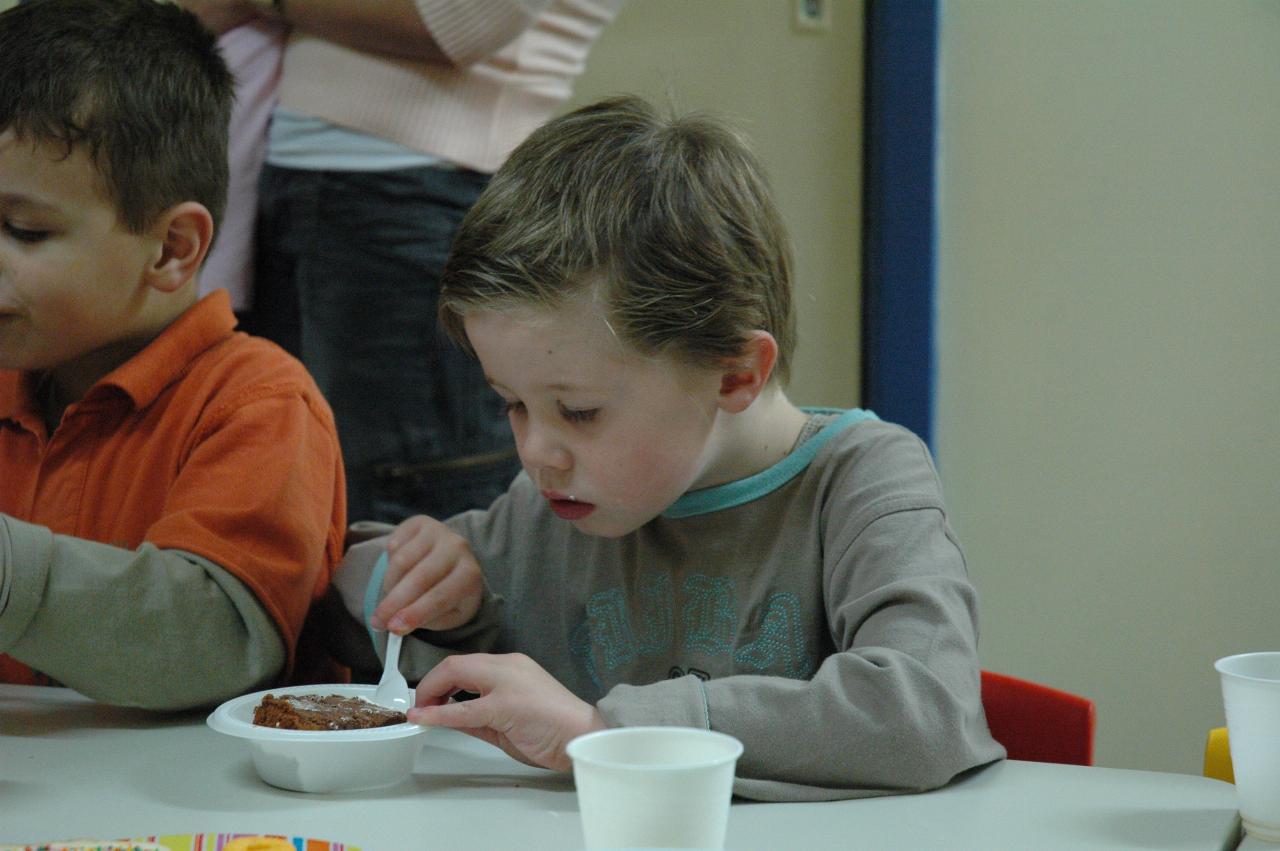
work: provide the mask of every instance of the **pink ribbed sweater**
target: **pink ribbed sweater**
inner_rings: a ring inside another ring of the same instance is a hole
[[[583,70],[591,45],[625,0],[415,0],[430,33],[455,66],[380,58],[307,35],[294,35],[286,50],[280,92],[281,107],[383,138],[482,172],[493,172],[517,144],[552,115],[571,93],[573,81]]]

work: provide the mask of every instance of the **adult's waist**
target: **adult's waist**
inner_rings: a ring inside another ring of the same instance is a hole
[[[481,172],[492,172],[530,132],[547,120],[571,93],[571,78],[554,69],[532,69],[513,64],[498,64],[497,57],[462,68],[423,62],[387,61],[312,37],[295,36],[286,51],[280,91],[281,108],[394,142],[419,153],[428,154]]]

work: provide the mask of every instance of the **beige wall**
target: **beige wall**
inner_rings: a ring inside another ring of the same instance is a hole
[[[1239,650],[1280,649],[1280,105],[1280,3],[1257,0],[1082,0],[1059,2],[951,0],[943,5],[938,439],[943,481],[983,601],[982,653],[987,666],[1052,683],[1097,699],[1100,763],[1199,773],[1205,730],[1223,722],[1213,659]]]
[[[793,29],[791,0],[631,0],[595,46],[571,107],[624,91],[687,109],[713,110],[746,132],[768,169],[781,210],[795,242],[800,339],[790,395],[799,404],[851,406],[858,400],[859,249],[860,209],[862,3],[846,0],[833,4],[830,31],[805,35]]]

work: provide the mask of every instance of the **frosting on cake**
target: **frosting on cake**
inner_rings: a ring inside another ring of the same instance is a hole
[[[277,695],[266,694],[254,710],[253,721],[255,725],[284,729],[307,730],[348,730],[381,727],[406,722],[405,713],[385,708],[359,697],[348,697],[332,694],[328,695],[312,694]]]

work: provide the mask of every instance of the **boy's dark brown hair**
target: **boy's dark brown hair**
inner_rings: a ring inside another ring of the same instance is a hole
[[[642,354],[668,354],[691,364],[717,368],[740,354],[752,330],[767,330],[779,343],[779,356],[774,375],[786,382],[795,345],[790,244],[761,166],[740,136],[706,115],[662,116],[643,99],[628,96],[604,100],[551,121],[535,132],[513,152],[463,220],[443,275],[439,317],[452,338],[467,347],[463,319],[468,312],[522,308],[553,310],[571,296],[588,290],[604,307],[605,317],[619,338]]]
[[[233,80],[212,36],[192,14],[173,4],[146,0],[31,0],[0,14],[0,131],[12,130],[20,140],[63,146],[68,156],[78,146],[87,150],[126,229],[139,233],[171,206],[190,199],[202,203],[219,223],[225,204],[228,177],[227,130],[233,96]]]

